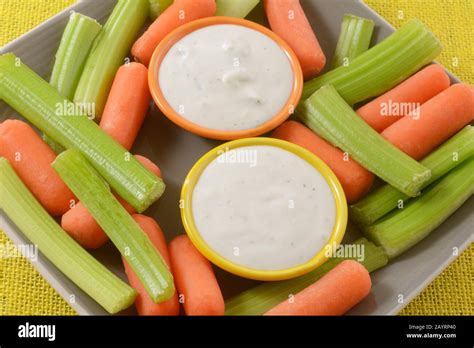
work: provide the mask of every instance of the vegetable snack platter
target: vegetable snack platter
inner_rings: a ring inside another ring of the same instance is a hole
[[[369,296],[352,310],[350,314],[366,315],[375,314],[383,315],[396,314],[447,266],[472,240],[474,199],[472,197],[446,221],[427,238],[383,268],[372,274],[373,287]],[[183,181],[189,170],[200,157],[220,142],[202,138],[182,130],[162,115],[156,106],[152,106],[132,152],[146,156],[159,165],[167,185],[166,191],[162,198],[145,213],[155,218],[165,232],[168,240],[184,232],[180,216],[178,202]],[[104,23],[117,1],[111,0],[96,1],[86,0],[77,3],[1,49],[0,54],[13,52],[37,73],[46,78],[50,75],[56,51],[71,10],[84,14]],[[324,52],[328,53],[328,63],[333,59],[329,53],[334,52],[343,15],[349,13],[374,20],[377,29],[374,36],[374,43],[379,42],[394,30],[387,22],[360,1],[344,0],[333,1],[323,0],[304,0],[302,4],[309,21],[313,24]],[[79,314],[92,315],[106,314],[105,310],[60,272],[40,253],[33,265],[46,279],[76,310]],[[257,283],[216,269],[217,277],[225,298],[235,295]],[[112,244],[108,244],[92,254],[103,264],[126,281],[120,256]],[[0,226],[17,246],[30,243],[5,215],[0,214]],[[0,120],[22,118],[4,103],[0,101]],[[359,237],[359,232],[350,226],[343,242],[349,242]],[[258,7],[250,16],[257,15]],[[455,77],[451,76],[452,82],[458,82]],[[133,314],[130,308],[126,314]]]

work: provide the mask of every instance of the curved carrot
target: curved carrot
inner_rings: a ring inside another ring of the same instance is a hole
[[[208,260],[201,255],[186,235],[182,235],[175,238],[169,245],[170,258],[176,286],[181,297],[184,296],[183,301],[184,310],[187,315],[224,315],[225,307],[223,297],[215,276],[211,265]]]
[[[330,315],[335,316],[344,314],[368,295],[371,288],[371,281],[369,273],[366,268],[356,261],[350,260],[345,260],[339,264],[314,283],[270,310],[264,315]]]
[[[304,78],[307,79],[314,77],[324,68],[326,62],[326,58],[321,48],[317,38],[300,4],[300,0],[264,0],[264,4],[265,10],[271,29],[283,39],[293,50],[298,58],[303,71]]]
[[[136,308],[139,315],[166,315],[170,316],[179,315],[180,309],[177,293],[176,290],[173,297],[164,302],[156,303],[151,299],[143,285],[136,274],[123,257],[122,259],[129,282],[129,283],[137,292],[135,303]],[[153,218],[138,214],[134,214],[133,218],[147,235],[154,246],[159,252],[164,259],[169,268],[170,265],[170,260],[166,241],[163,233],[157,222]]]
[[[88,249],[96,249],[100,247],[108,241],[108,237],[92,216],[87,209],[81,202],[77,202],[74,207],[68,211],[62,216],[61,223],[62,228],[82,246]],[[136,159],[156,175],[161,177],[161,171],[155,164],[145,157],[139,155],[135,155]],[[133,207],[119,196],[114,194],[117,199],[130,214],[136,213]]]
[[[55,160],[56,154],[51,149],[29,125],[19,120],[7,120],[0,124],[0,157],[7,158],[23,182],[48,212],[54,216],[60,215],[69,210],[71,202],[75,199],[74,195],[50,165]]]
[[[143,123],[149,104],[151,98],[148,86],[147,68],[143,65],[135,62],[131,62],[120,67],[117,72],[110,91],[100,122],[100,127],[113,138],[128,150],[130,150]]]
[[[436,63],[425,68],[412,76],[394,88],[358,109],[356,112],[373,128],[380,133],[386,128],[400,119],[412,110],[413,106],[407,113],[402,106],[422,104],[442,91],[449,87],[450,83],[449,77],[443,68]],[[389,105],[395,106],[399,109],[394,116],[391,112]]]
[[[156,47],[165,36],[173,30],[186,23],[202,18],[213,16],[216,11],[216,5],[215,0],[175,0],[172,5],[167,8],[149,27],[147,31],[136,41],[132,48],[132,54],[137,61],[148,66],[152,55]]]
[[[310,151],[320,158],[331,168],[338,178],[344,190],[348,202],[353,203],[360,199],[369,191],[374,179],[374,175],[364,168],[351,158],[345,156],[343,152],[321,138],[308,128],[296,121],[286,121],[272,133],[272,137],[288,141],[301,146]]]
[[[432,150],[445,141],[474,119],[474,88],[467,84],[461,83],[453,85],[425,103],[416,111],[420,114],[413,113],[403,118],[384,130],[381,134],[394,145],[414,159],[419,160],[429,154]]]

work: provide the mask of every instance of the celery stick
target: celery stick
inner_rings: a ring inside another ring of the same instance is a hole
[[[65,150],[62,146],[46,135],[47,134],[42,133],[41,136],[44,142],[57,154],[58,154],[64,151]]]
[[[240,18],[245,18],[256,6],[259,2],[259,0],[216,0],[217,9],[215,14],[218,16],[224,16]]]
[[[67,100],[72,100],[86,61],[88,55],[93,42],[95,38],[99,33],[102,27],[98,22],[91,18],[81,14],[73,12],[70,17],[62,37],[56,56],[50,80],[50,84],[56,88]]]
[[[97,124],[75,110],[76,106],[62,97],[57,90],[36,74],[23,63],[19,64],[15,56],[10,53],[0,56],[0,98],[20,113],[34,125],[51,138],[65,148],[77,148],[85,155],[115,191],[135,208],[138,212],[142,212],[160,197],[164,190],[165,186],[162,180],[144,167],[124,148],[99,128]]]
[[[161,13],[173,3],[173,0],[148,0],[149,4],[149,17],[153,20],[157,18]]]
[[[432,175],[430,179],[423,184],[422,188],[426,187],[447,173],[455,167],[470,157],[474,155],[474,128],[468,125],[449,140],[420,162],[424,166],[431,170]],[[350,206],[350,212],[351,220],[361,225],[370,225],[397,207],[402,208],[405,202],[410,198],[390,185],[386,185],[379,188],[369,195],[354,205]]]
[[[70,149],[57,156],[52,166],[72,191],[85,206],[95,219],[136,273],[152,299],[156,302],[161,302],[170,298],[174,293],[173,278],[164,260],[148,238],[131,216],[113,195],[100,176],[81,153],[76,149]]]
[[[290,295],[294,295],[315,282],[342,261],[348,259],[358,259],[355,257],[333,257],[316,269],[304,275],[289,280],[273,282],[267,282],[245,291],[238,295],[226,301],[226,315],[261,315],[288,298]],[[363,246],[364,253],[364,257],[361,263],[371,272],[386,265],[388,261],[388,259],[383,250],[364,238],[360,238],[351,245],[355,246],[359,244]]]
[[[371,40],[374,28],[374,21],[348,14],[345,14],[341,26],[341,30],[337,45],[333,59],[332,66],[333,69],[343,65],[346,66],[350,65],[352,59],[358,56],[362,53],[368,50]]]
[[[259,2],[255,7],[245,18],[248,20],[255,22],[264,26],[268,27],[270,26],[265,12],[263,1],[259,1]]]
[[[407,78],[434,59],[441,52],[442,46],[438,39],[418,20],[413,20],[408,22],[394,33],[381,42],[352,60],[350,66],[341,66],[305,83],[302,98],[304,100],[321,87],[330,84],[334,86],[345,100],[351,105],[386,92]]]
[[[92,44],[102,27],[98,22],[91,18],[72,11],[67,25],[64,31],[56,56],[50,80],[50,84],[54,87],[68,100],[72,100]],[[43,134],[43,139],[57,154],[65,150],[62,147],[49,137]]]
[[[420,188],[430,177],[430,170],[420,164],[391,144],[359,117],[338,93],[333,86],[329,85],[321,88],[311,96],[297,108],[296,114],[308,127],[334,145],[345,151],[359,163],[388,183],[409,196],[416,196],[419,192]]]
[[[96,39],[87,60],[81,77],[74,96],[74,102],[86,106],[89,110],[93,107],[95,112],[91,115],[100,119],[102,113],[116,72],[123,62],[139,32],[143,26],[148,15],[149,8],[149,4],[147,0],[119,0],[112,13]]]
[[[57,154],[58,154],[64,151],[65,149],[60,145],[45,134],[44,133],[41,135],[44,142]]]
[[[474,156],[455,168],[442,178],[423,191],[420,197],[410,200],[404,209],[394,211],[373,225],[362,227],[364,234],[371,240],[385,250],[390,259],[394,258],[410,248],[423,239],[459,208],[474,192]]]
[[[0,208],[17,226],[22,232],[57,268],[110,313],[117,313],[133,304],[135,297],[135,291],[106,268],[71,238],[44,209],[22,182],[6,158],[0,158]]]

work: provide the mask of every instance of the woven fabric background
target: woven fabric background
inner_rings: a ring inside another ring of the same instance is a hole
[[[474,0],[366,0],[366,3],[397,27],[412,18],[418,18],[427,24],[441,40],[444,45],[444,50],[438,60],[462,80],[474,84],[474,74],[472,60],[474,53],[472,38],[474,31],[472,16],[474,12]],[[21,257],[0,258],[0,315],[74,315],[75,311],[68,305],[31,265],[27,260]],[[472,245],[399,314],[406,315],[459,315],[474,314],[472,293],[473,275],[473,256],[474,248]],[[73,0],[0,0],[0,47],[12,40],[73,3]],[[4,233],[0,231],[0,244],[11,243]]]

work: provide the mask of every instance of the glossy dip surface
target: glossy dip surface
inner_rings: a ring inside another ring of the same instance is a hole
[[[199,29],[183,37],[170,48],[159,67],[159,84],[164,97],[172,108],[184,118],[202,127],[217,130],[229,131],[250,129],[261,125],[271,119],[285,107],[293,88],[294,76],[291,64],[286,54],[278,44],[270,38],[256,30],[233,24],[216,24]]]
[[[226,259],[240,265],[259,270],[276,270],[285,269],[305,263],[315,256],[327,243],[331,235],[336,219],[336,205],[332,191],[325,179],[310,163],[291,152],[275,146],[258,145],[237,148],[229,151],[224,151],[203,170],[194,189],[192,197],[192,212],[196,227],[204,241],[216,252]]]

